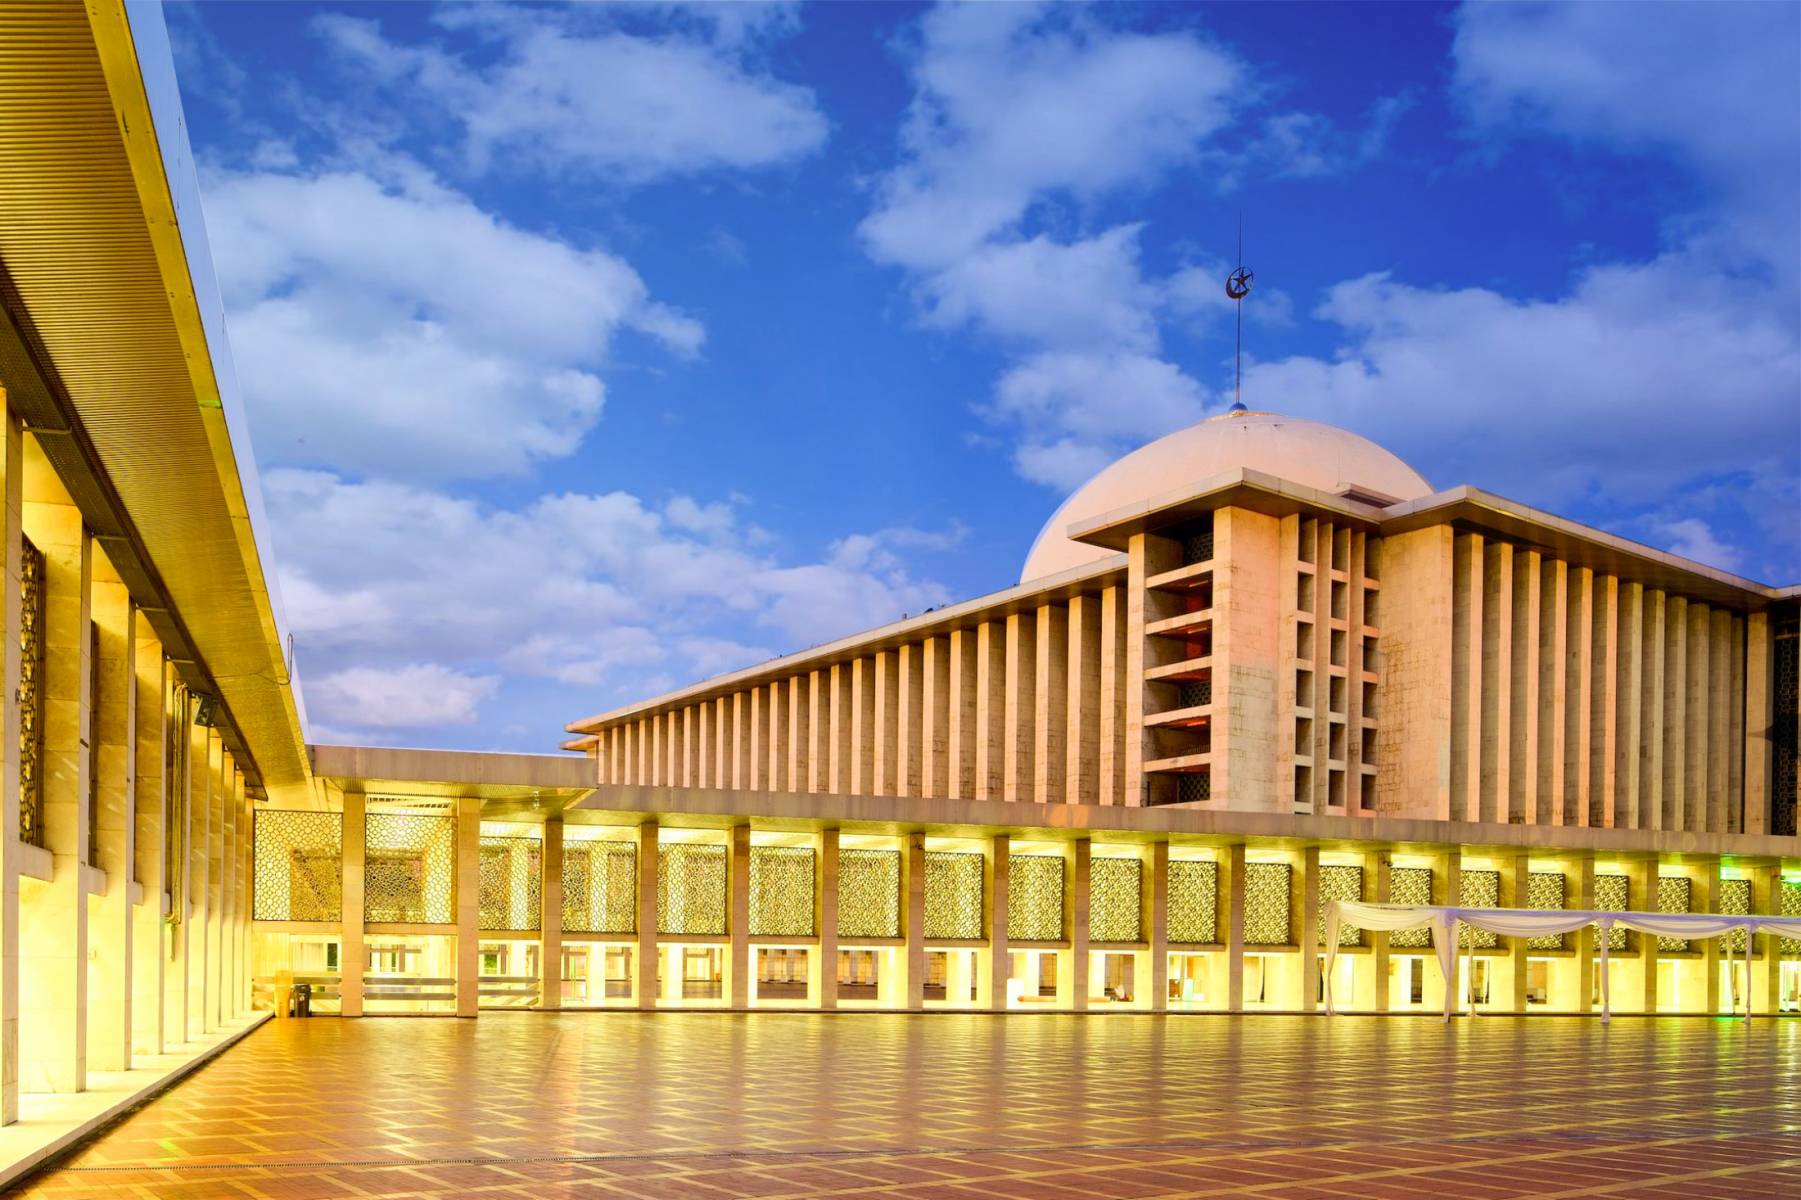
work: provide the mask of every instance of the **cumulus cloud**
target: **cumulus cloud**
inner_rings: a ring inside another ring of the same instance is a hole
[[[207,180],[208,217],[241,375],[265,457],[416,478],[463,478],[519,473],[537,461],[571,454],[601,414],[606,390],[599,373],[617,332],[635,330],[680,356],[697,353],[705,335],[698,321],[654,301],[634,268],[616,256],[515,227],[401,160],[390,160],[386,179],[360,171],[219,171]]]
[[[943,587],[911,574],[898,552],[954,545],[962,530],[931,531],[905,527],[844,537],[812,561],[771,550],[762,531],[743,521],[738,503],[678,496],[655,506],[630,493],[553,493],[514,508],[393,481],[352,481],[327,471],[286,469],[265,474],[265,488],[277,532],[284,593],[297,597],[295,627],[309,653],[330,662],[368,663],[375,676],[330,673],[322,716],[333,725],[355,727],[399,722],[356,706],[358,696],[378,697],[374,682],[431,661],[480,681],[495,671],[600,689],[607,696],[647,695],[668,680],[688,681],[771,657],[781,649],[827,640],[947,602]],[[491,692],[463,688],[470,710]]]
[[[412,730],[473,723],[477,719],[479,703],[494,693],[500,681],[496,675],[472,676],[432,662],[386,669],[358,667],[337,671],[313,682],[308,689],[309,704],[328,722],[344,722],[387,730]]]
[[[676,6],[656,11],[659,18],[648,30],[628,29],[629,20],[650,10],[609,6],[568,12],[448,8],[438,20],[480,40],[480,52],[464,55],[439,44],[392,41],[374,20],[338,15],[319,18],[315,25],[340,55],[399,100],[446,113],[462,130],[465,163],[478,171],[503,162],[558,175],[573,170],[614,183],[637,183],[713,170],[763,167],[797,159],[819,148],[829,131],[811,90],[778,79],[758,63],[757,48],[768,36],[794,27],[792,10],[766,6]]]

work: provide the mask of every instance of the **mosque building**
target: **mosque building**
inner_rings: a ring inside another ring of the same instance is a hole
[[[1464,485],[1438,491],[1399,458],[1355,434],[1310,420],[1239,409],[1166,436],[1106,468],[1050,517],[1013,586],[569,724],[565,755],[486,754],[310,744],[160,9],[137,0],[0,4],[0,646],[0,1124],[90,1096],[102,1116],[213,1053],[305,986],[313,1013],[478,1015],[485,1008],[1307,1012],[1321,1007],[1323,908],[1331,899],[1710,913],[1801,913],[1797,587],[1770,588]],[[1735,972],[1717,938],[1695,943],[1612,931],[1610,979],[1615,1012],[1801,1011],[1801,943],[1758,932]],[[1590,1012],[1597,994],[1595,929],[1510,939],[1474,930],[1450,986],[1488,1012]],[[1344,927],[1332,983],[1342,1009],[1436,1010],[1447,988],[1425,934]]]

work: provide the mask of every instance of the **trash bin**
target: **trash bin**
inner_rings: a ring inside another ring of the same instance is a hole
[[[306,983],[296,983],[292,990],[292,1007],[293,1015],[297,1017],[310,1017],[311,985]]]

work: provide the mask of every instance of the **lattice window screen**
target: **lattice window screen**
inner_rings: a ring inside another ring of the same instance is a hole
[[[1560,910],[1566,907],[1566,876],[1561,872],[1531,872],[1528,877],[1527,898],[1526,907],[1535,909]],[[1527,938],[1526,945],[1529,950],[1563,950],[1568,948],[1570,934],[1552,934]]]
[[[840,849],[838,872],[838,936],[842,938],[897,938],[901,937],[900,899],[901,856],[899,852],[869,849]]]
[[[1057,941],[1063,938],[1064,859],[1060,856],[1042,855],[1009,855],[1007,933],[1009,939],[1025,941]]]
[[[1779,911],[1782,915],[1792,917],[1801,917],[1801,881],[1785,881],[1779,882]],[[1785,955],[1801,955],[1801,938],[1781,938],[1779,945],[1779,953]]]
[[[336,812],[259,809],[254,813],[254,880],[253,919],[269,921],[335,922],[342,919],[342,817]]]
[[[538,930],[541,924],[542,890],[542,844],[538,839],[513,836],[485,836],[480,839],[478,925],[481,930]]]
[[[1751,911],[1751,882],[1746,879],[1723,878],[1719,882],[1719,913],[1734,915],[1748,915]],[[1736,954],[1744,951],[1746,943],[1745,930],[1735,930],[1725,935],[1721,940],[1723,947]]]
[[[1410,905],[1432,905],[1432,869],[1424,867],[1396,867],[1391,869],[1390,882],[1391,903]],[[1431,946],[1431,931],[1428,926],[1414,929],[1390,932],[1389,939],[1391,949],[1427,948]]]
[[[1326,945],[1326,904],[1331,901],[1358,901],[1362,899],[1363,872],[1361,867],[1352,865],[1323,865],[1320,869],[1320,880],[1318,892],[1318,938],[1320,946]],[[1363,946],[1363,930],[1347,921],[1341,921],[1339,932],[1339,947]]]
[[[814,850],[806,847],[753,846],[750,852],[749,875],[749,934],[753,936],[813,936],[815,931],[815,873]]]
[[[43,782],[46,564],[44,556],[28,538],[22,538],[21,580],[20,676],[15,690],[19,708],[18,729],[19,777],[19,838],[24,843],[42,848],[45,844]]]
[[[1492,908],[1500,907],[1500,875],[1497,871],[1467,870],[1461,871],[1461,881],[1459,905],[1463,907]],[[1491,931],[1476,928],[1459,923],[1459,946],[1468,949],[1486,949],[1500,946],[1499,936]]]
[[[637,933],[637,848],[633,843],[608,840],[564,843],[563,894],[563,929],[573,932]]]
[[[1167,941],[1177,945],[1216,944],[1220,941],[1218,927],[1218,864],[1213,861],[1173,860],[1169,862]]]
[[[1597,874],[1595,878],[1595,906],[1596,911],[1620,912],[1629,910],[1629,876],[1613,874]],[[1628,931],[1622,927],[1614,926],[1608,932],[1608,949],[1624,951],[1628,948]]]
[[[980,940],[984,935],[984,859],[980,853],[927,851],[925,857],[924,900],[925,907],[924,936],[928,939]]]
[[[1248,946],[1291,945],[1292,941],[1290,905],[1291,895],[1292,869],[1287,863],[1245,863],[1245,899],[1244,944]]]
[[[1093,942],[1137,942],[1142,940],[1142,885],[1143,863],[1138,858],[1092,857],[1090,863],[1089,937]]]
[[[659,845],[658,876],[658,925],[660,933],[676,935],[704,935],[725,936],[727,932],[727,851],[725,846],[690,843],[672,843]]]
[[[1657,881],[1658,911],[1664,913],[1686,913],[1690,911],[1691,897],[1691,881],[1685,876],[1660,876]],[[1690,942],[1686,939],[1660,936],[1657,941],[1657,947],[1660,952],[1681,952],[1690,949]]]
[[[455,924],[455,825],[453,817],[445,816],[368,812],[365,825],[365,920],[372,923]]]

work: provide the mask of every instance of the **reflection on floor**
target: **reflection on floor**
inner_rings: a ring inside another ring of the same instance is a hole
[[[107,1200],[537,1197],[1029,1197],[1278,1196],[1282,1197],[1795,1196],[1801,1171],[1801,1021],[1618,1020],[1479,1018],[1445,1025],[1413,1018],[723,1014],[485,1013],[477,1022],[402,1018],[274,1022],[16,1195]]]

